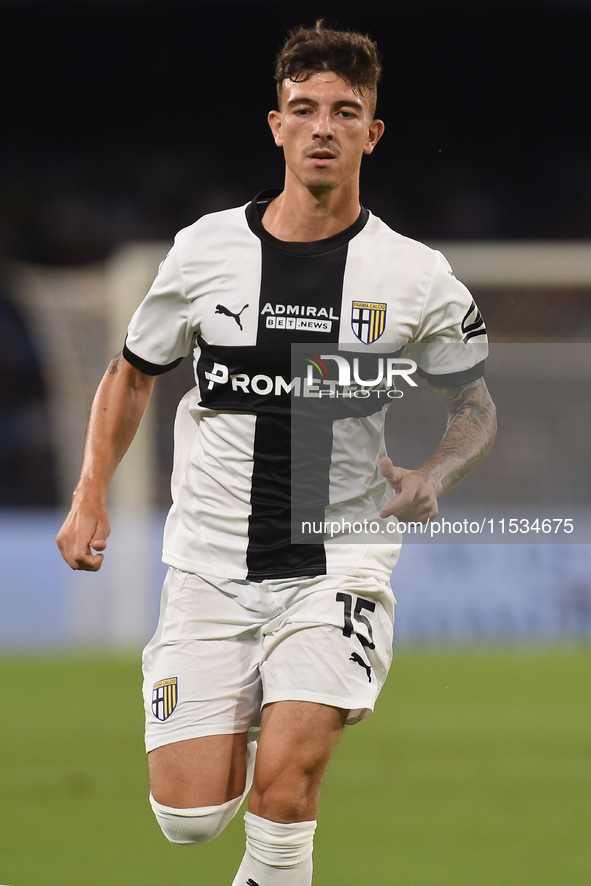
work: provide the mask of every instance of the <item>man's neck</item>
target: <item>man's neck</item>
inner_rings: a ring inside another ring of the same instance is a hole
[[[352,225],[358,218],[360,211],[358,187],[348,189],[340,187],[334,190],[313,191],[301,186],[291,186],[287,179],[285,189],[268,207],[262,219],[263,226],[270,234],[280,240],[295,242],[310,242],[327,238],[339,233]]]

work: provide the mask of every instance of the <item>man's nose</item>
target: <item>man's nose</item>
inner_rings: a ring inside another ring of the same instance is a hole
[[[332,139],[334,135],[332,118],[331,113],[327,112],[318,114],[314,131],[314,138]]]

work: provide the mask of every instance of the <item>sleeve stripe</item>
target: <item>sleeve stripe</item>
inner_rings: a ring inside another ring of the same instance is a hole
[[[183,358],[179,358],[171,363],[164,365],[153,364],[136,355],[124,344],[122,353],[124,358],[134,367],[147,375],[157,376],[173,369],[180,364]]]
[[[472,338],[481,335],[487,335],[486,327],[482,326],[483,327],[479,328],[467,333],[464,337],[463,342],[465,343]]]
[[[483,360],[473,366],[465,370],[446,374],[435,374],[427,373],[418,366],[417,373],[421,378],[425,378],[429,384],[438,387],[451,387],[464,385],[476,380],[484,375],[485,360]]]
[[[461,329],[462,333],[465,333],[463,341],[466,343],[470,339],[478,335],[486,335],[486,330],[482,316],[474,300],[472,300],[470,306],[461,323]],[[468,324],[468,319],[470,316],[474,316],[474,321]]]

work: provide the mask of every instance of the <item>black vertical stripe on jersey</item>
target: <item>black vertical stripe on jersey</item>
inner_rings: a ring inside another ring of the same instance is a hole
[[[291,361],[290,347],[292,343],[304,342],[321,344],[338,342],[338,334],[341,318],[342,290],[348,247],[347,243],[325,253],[309,255],[280,250],[262,241],[262,259],[260,309],[257,342],[257,348],[285,349],[286,361]],[[273,328],[267,326],[268,313],[262,313],[269,304],[274,310],[279,306],[285,316],[290,308],[289,316],[298,319],[316,319],[315,314],[307,314],[308,308],[317,311],[324,309],[323,319],[332,315],[330,332],[320,331]],[[295,246],[308,246],[312,244],[285,244]]]
[[[326,574],[326,558],[322,533],[318,534],[318,541],[291,544],[291,529],[292,519],[300,525],[303,519],[322,524],[324,520],[324,509],[328,503],[330,458],[332,449],[332,422],[324,422],[322,429],[315,433],[313,467],[306,473],[313,496],[309,499],[300,485],[296,491],[296,503],[292,497],[291,472],[290,464],[289,476],[285,478],[286,454],[291,455],[291,423],[289,414],[282,416],[259,414],[256,421],[251,499],[252,512],[249,518],[248,546],[246,556],[249,581]],[[303,506],[299,505],[303,492],[305,500]]]
[[[338,342],[343,283],[349,242],[331,243],[329,251],[320,251],[320,243],[316,254],[310,249],[315,244],[302,244],[307,248],[301,252],[293,249],[300,244],[276,244],[261,240],[262,262],[259,323],[256,348],[260,351],[280,349],[286,360],[286,378],[290,372],[292,341],[307,342],[319,345]],[[248,578],[254,580],[326,573],[326,556],[320,535],[317,543],[292,544],[291,414],[282,416],[258,413],[255,431],[247,558]],[[324,510],[329,498],[329,476],[332,447],[332,421],[322,421],[309,442],[309,453],[315,479],[313,502],[298,502],[296,518],[305,511],[307,519],[324,522]],[[267,303],[275,309],[279,304],[286,312],[288,306],[324,308],[327,315],[333,315],[330,332],[268,328],[263,310]]]

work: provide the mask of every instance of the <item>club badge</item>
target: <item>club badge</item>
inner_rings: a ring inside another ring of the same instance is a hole
[[[365,344],[371,344],[380,338],[385,329],[386,321],[387,305],[383,303],[374,303],[358,301],[354,301],[352,307],[351,323],[353,331],[358,339]]]
[[[152,712],[157,719],[164,721],[172,714],[176,707],[178,699],[178,694],[177,677],[162,680],[154,684],[152,696]]]

